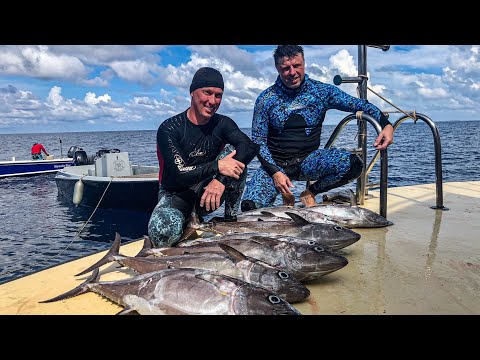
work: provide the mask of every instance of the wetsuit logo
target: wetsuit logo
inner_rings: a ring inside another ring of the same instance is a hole
[[[295,101],[288,106],[288,110],[300,110],[306,108],[306,105],[303,104]]]
[[[195,169],[197,167],[195,166],[186,166],[182,158],[179,154],[175,154],[174,157],[174,162],[177,166],[178,170],[181,172],[187,172]]]
[[[190,153],[189,156],[190,157],[200,157],[205,155],[207,151],[199,149],[196,149]]]

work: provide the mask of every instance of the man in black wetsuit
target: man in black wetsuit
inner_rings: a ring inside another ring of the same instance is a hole
[[[223,77],[218,70],[208,67],[202,67],[195,73],[190,88],[191,104],[188,109],[164,121],[159,127],[157,133],[157,153],[160,167],[159,176],[160,186],[158,203],[152,213],[148,226],[148,234],[155,247],[176,245],[180,239],[188,219],[193,211],[201,218],[217,209],[225,202],[225,221],[235,221],[240,201],[245,185],[247,174],[247,164],[257,155],[259,148],[247,135],[240,130],[235,122],[229,117],[216,113],[221,103],[224,87]]]
[[[366,100],[350,96],[336,86],[311,79],[305,72],[305,64],[303,48],[298,45],[279,45],[274,52],[274,60],[278,75],[276,82],[261,93],[255,103],[252,125],[252,140],[261,146],[258,157],[262,165],[247,184],[241,205],[242,211],[272,206],[278,194],[282,194],[284,204],[293,205],[296,201],[290,189],[293,185],[291,180],[305,180],[316,181],[300,194],[300,199],[305,206],[315,206],[315,196],[320,193],[344,185],[360,176],[363,165],[361,158],[343,149],[319,149],[322,124],[328,109],[335,109],[348,112],[363,111],[379,121],[382,130],[373,144],[378,151],[384,149],[393,142],[393,127],[382,112]]]

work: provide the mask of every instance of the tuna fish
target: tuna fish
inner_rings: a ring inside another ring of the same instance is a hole
[[[106,255],[96,263],[77,275],[82,275],[110,262],[114,261],[139,273],[146,273],[171,268],[195,268],[225,275],[248,282],[255,285],[263,287],[276,294],[290,303],[302,301],[309,296],[310,291],[300,282],[281,268],[272,266],[262,261],[248,257],[226,244],[218,244],[224,253],[207,252],[187,254],[175,256],[155,257],[128,257],[119,254],[121,236],[116,232],[114,243]],[[152,247],[147,236],[144,243],[144,250]]]
[[[333,250],[337,250],[351,245],[359,240],[361,235],[349,229],[336,224],[316,223],[311,223],[295,213],[285,212],[294,220],[291,222],[282,221],[274,222],[259,221],[243,222],[215,222],[199,223],[196,217],[192,217],[188,225],[190,228],[218,234],[228,234],[248,232],[257,232],[275,234],[300,238],[307,240],[312,240],[319,244],[327,246]]]
[[[287,221],[292,222],[293,220],[290,215],[285,214],[288,212],[296,214],[302,217],[309,222],[314,223],[339,224],[332,220],[327,216],[319,212],[308,211],[308,208],[302,208],[291,206],[286,206],[282,205],[282,206],[263,208],[256,210],[247,211],[237,216],[237,222],[258,221]]]
[[[186,269],[168,269],[139,275],[135,277],[114,281],[97,282],[99,270],[95,269],[91,276],[82,284],[70,291],[41,303],[58,301],[91,291],[96,293],[126,308],[118,314],[134,312],[139,314],[166,315],[298,315],[302,314],[286,301],[277,295],[265,289],[246,282],[223,275],[210,273],[199,269]]]
[[[289,206],[284,206],[270,207],[253,210],[242,213],[242,219],[246,216],[259,216],[266,212],[273,214],[273,215],[287,219],[290,217],[286,212],[295,213],[311,222],[327,222],[332,221],[342,226],[349,228],[369,228],[384,227],[394,224],[375,212],[366,208],[358,207],[355,195],[350,189],[350,204],[340,204],[334,203],[324,204],[320,204],[310,207],[304,208]]]
[[[319,245],[310,245],[305,242],[293,242],[276,240],[274,236],[259,236],[252,239],[229,239],[218,241],[214,238],[199,242],[195,245],[189,246],[181,246],[175,247],[144,249],[136,256],[146,256],[150,255],[161,256],[168,256],[202,252],[223,252],[219,244],[226,244],[240,252],[246,256],[260,260],[272,266],[282,268],[302,283],[320,278],[320,277],[340,269],[348,264],[348,260],[344,257],[331,251],[328,247]]]

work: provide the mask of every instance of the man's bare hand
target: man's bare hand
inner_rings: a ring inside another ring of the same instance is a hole
[[[373,145],[377,150],[382,150],[386,149],[389,145],[393,143],[393,136],[394,130],[392,125],[387,125],[380,133],[376,139]]]
[[[283,196],[287,194],[292,195],[294,194],[290,191],[290,187],[294,187],[293,183],[290,181],[289,177],[280,171],[277,171],[273,176],[274,184],[277,189],[282,195]]]
[[[242,174],[245,167],[245,164],[237,160],[233,159],[233,157],[236,153],[236,149],[229,154],[225,158],[218,160],[218,166],[220,174],[234,178],[238,180],[241,174]]]
[[[221,201],[221,197],[225,189],[225,185],[219,181],[214,179],[204,188],[204,192],[200,200],[200,206],[202,207],[204,206],[207,211],[219,209]]]

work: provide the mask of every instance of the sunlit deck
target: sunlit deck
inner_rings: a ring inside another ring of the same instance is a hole
[[[294,305],[303,314],[480,314],[480,237],[480,181],[447,183],[443,184],[444,206],[450,210],[432,210],[429,205],[435,205],[435,184],[388,188],[388,203],[387,216],[395,225],[386,228],[356,229],[362,236],[358,243],[339,251],[350,260],[347,266],[308,285],[312,295],[303,302]],[[0,314],[117,314],[122,308],[93,293],[89,293],[55,303],[39,304],[38,301],[45,300],[66,292],[85,280],[87,276],[73,276],[101,258],[106,252],[102,252],[80,259],[0,285]],[[101,280],[119,279],[134,273],[118,269],[116,264],[108,264],[101,268]],[[134,255],[141,249],[142,241],[137,241],[121,247],[121,254]],[[367,199],[364,206],[379,212],[378,192],[370,190],[371,199]]]

